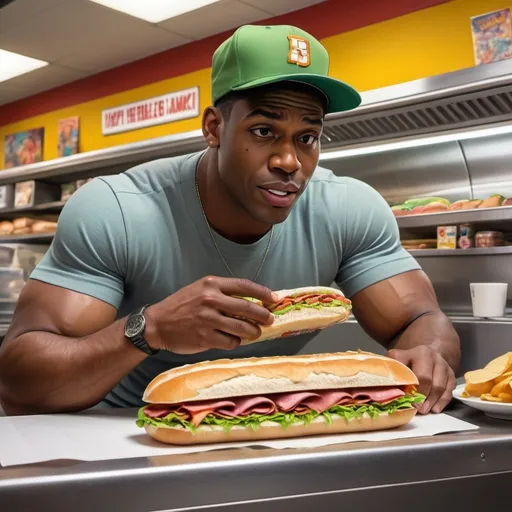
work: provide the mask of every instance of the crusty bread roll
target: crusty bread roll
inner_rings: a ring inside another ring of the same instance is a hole
[[[493,194],[481,202],[478,206],[478,208],[490,208],[497,207],[501,206],[503,202],[505,199],[504,197],[498,194]]]
[[[322,329],[344,321],[350,316],[350,301],[347,300],[347,307],[323,307],[320,309],[311,309],[305,308],[298,310],[288,312],[282,315],[274,315],[274,323],[270,326],[260,326],[261,330],[261,335],[256,339],[251,340],[247,339],[241,339],[241,345],[246,345],[258,342],[265,341],[281,337],[294,335]],[[308,293],[331,294],[344,297],[343,293],[335,288],[319,286],[310,286],[293,289],[276,291],[279,300],[292,296]],[[262,303],[259,300],[254,302]]]
[[[423,207],[422,213],[426,214],[429,213],[439,213],[449,211],[449,208],[445,203],[437,201],[428,204]]]
[[[143,396],[144,402],[156,404],[161,403],[171,404],[202,400],[280,392],[291,392],[307,390],[335,389],[384,386],[418,386],[418,379],[410,368],[398,361],[381,355],[361,351],[351,352],[289,356],[260,357],[240,359],[224,359],[213,361],[207,361],[168,370],[155,377],[148,385]]]
[[[35,221],[34,219],[26,217],[21,217],[13,220],[14,229],[22,229],[30,227]]]
[[[462,210],[479,208],[479,207],[483,202],[483,200],[477,199],[473,199],[475,200],[471,200],[463,204],[460,209]]]
[[[158,427],[146,424],[144,428],[149,435],[155,439],[165,443],[180,445],[203,444],[250,441],[298,437],[323,434],[330,435],[345,433],[372,431],[396,428],[409,423],[416,414],[417,409],[411,408],[396,411],[390,414],[384,413],[373,419],[369,417],[363,417],[355,418],[349,421],[340,417],[333,417],[331,425],[326,422],[323,416],[316,417],[308,426],[300,423],[290,425],[287,429],[283,429],[279,424],[271,421],[265,422],[255,431],[249,428],[234,426],[229,433],[225,432],[222,427],[200,426],[195,433],[183,427]]]
[[[57,223],[55,222],[42,221],[38,221],[33,224],[31,228],[33,233],[51,233],[56,231],[57,227]]]
[[[4,221],[0,222],[0,234],[3,235],[8,235],[12,234],[14,230],[14,226],[12,222],[7,221]]]
[[[23,227],[25,228],[20,228],[14,229],[12,234],[15,235],[22,235],[31,234],[32,232],[32,231],[31,227]]]

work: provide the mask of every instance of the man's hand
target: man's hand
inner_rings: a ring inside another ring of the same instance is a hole
[[[215,277],[205,277],[181,289],[161,302],[149,307],[146,311],[147,321],[146,339],[152,347],[171,351],[180,354],[191,354],[213,349],[232,350],[239,346],[241,339],[257,339],[261,334],[260,325],[272,325],[273,315],[263,306],[238,297],[250,297],[261,300],[265,304],[276,302],[278,298],[271,290],[247,280]]]
[[[385,355],[399,361],[411,368],[418,378],[419,382],[418,391],[427,397],[425,401],[418,409],[419,413],[426,414],[430,412],[439,413],[448,405],[452,398],[452,392],[456,384],[455,374],[443,357],[426,345],[421,345],[413,348],[404,350],[398,349],[392,349]]]

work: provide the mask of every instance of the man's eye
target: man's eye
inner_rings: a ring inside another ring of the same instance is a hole
[[[313,145],[319,139],[315,136],[310,134],[306,135],[303,135],[300,139],[301,142],[307,145]]]
[[[260,127],[262,128],[256,128],[252,130],[253,133],[259,137],[266,138],[273,135],[270,129],[271,128]]]

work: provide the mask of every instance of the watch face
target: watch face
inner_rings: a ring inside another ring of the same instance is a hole
[[[125,335],[128,337],[132,337],[142,333],[144,329],[145,325],[145,320],[143,315],[135,315],[128,320],[126,324],[125,331]]]

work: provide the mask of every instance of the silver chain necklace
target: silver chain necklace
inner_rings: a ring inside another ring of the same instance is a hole
[[[200,196],[198,182],[196,172],[195,181],[196,192],[201,210],[204,219],[210,235],[212,241],[215,247],[217,252],[222,260],[225,266],[231,275],[232,277],[236,277],[229,266],[224,257],[217,244],[208,220],[205,213]],[[258,270],[252,280],[254,282],[255,282],[260,273],[268,254],[273,238],[274,226],[272,226],[270,233],[269,240],[262,260]]]

